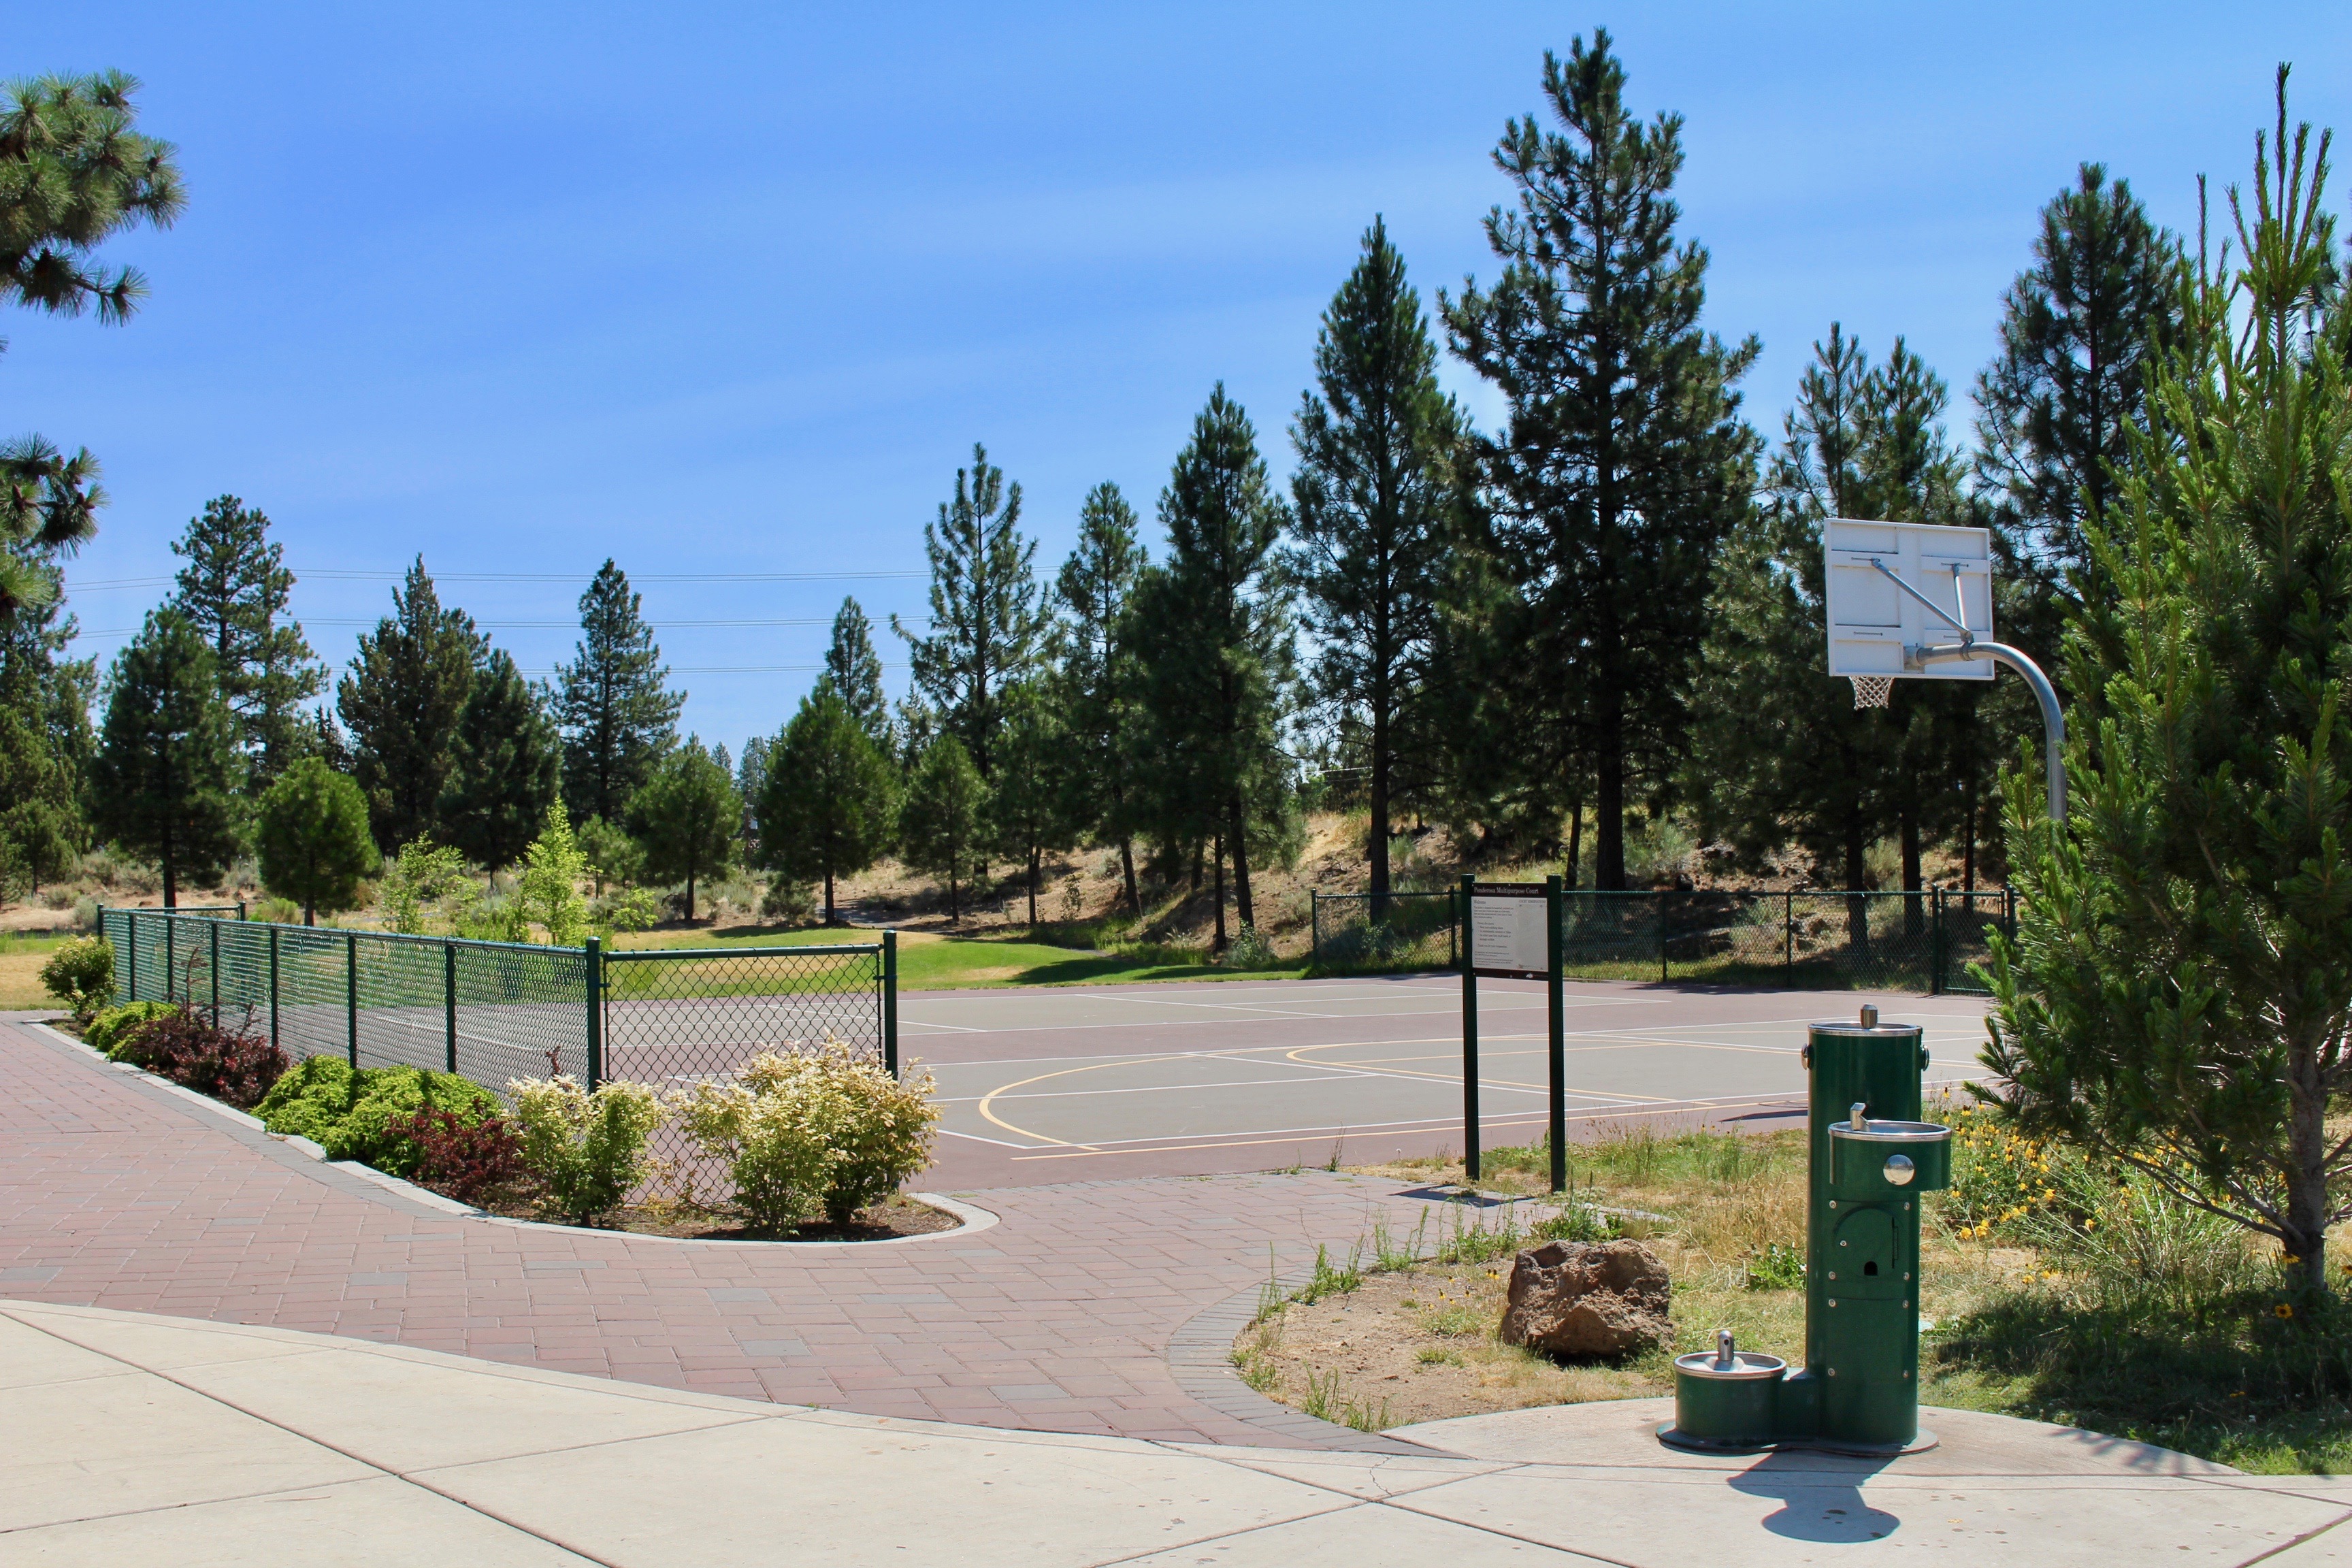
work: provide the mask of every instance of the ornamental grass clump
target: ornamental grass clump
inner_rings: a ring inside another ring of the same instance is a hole
[[[572,1224],[590,1225],[617,1209],[646,1173],[648,1139],[666,1119],[662,1100],[649,1086],[621,1080],[606,1082],[590,1093],[570,1074],[545,1079],[520,1079],[509,1083],[521,1132],[523,1161],[542,1184],[547,1210]]]
[[[930,1097],[935,1086],[928,1072],[900,1082],[875,1061],[837,1040],[820,1047],[764,1053],[747,1063],[732,1081],[706,1081],[671,1097],[682,1126],[705,1154],[727,1163],[735,1187],[735,1205],[752,1230],[786,1234],[816,1213],[835,1226],[846,1226],[860,1209],[884,1199],[930,1163],[933,1128],[940,1113]]]

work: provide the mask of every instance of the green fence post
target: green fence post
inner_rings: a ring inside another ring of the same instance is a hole
[[[279,931],[275,923],[268,926],[268,986],[271,1045],[275,1047],[280,1044],[279,1000]]]
[[[138,946],[136,932],[136,910],[125,910],[125,943],[128,958],[125,984],[127,992],[126,1002],[139,1001],[137,984],[137,966]]]
[[[1549,1026],[1550,1190],[1557,1194],[1566,1188],[1565,1115],[1564,1005],[1562,933],[1562,878],[1557,874],[1548,877],[1546,885]]]
[[[897,991],[898,982],[898,952],[895,930],[887,930],[882,933],[881,1033],[886,1069],[896,1079],[899,1071]]]
[[[1665,983],[1670,977],[1668,965],[1667,941],[1666,905],[1664,901],[1672,894],[1663,891],[1654,891],[1650,895],[1658,933],[1658,951],[1661,982]]]
[[[446,1070],[454,1075],[458,1071],[457,1058],[457,951],[455,942],[445,943],[445,1039]]]
[[[168,913],[165,915],[164,938],[165,993],[163,1000],[168,1003],[176,999],[176,979],[175,918]]]
[[[1793,890],[1784,892],[1784,984],[1793,989]]]
[[[219,963],[219,937],[221,923],[215,920],[210,923],[209,931],[208,973],[213,1026],[217,1029],[219,1023],[220,1002]]]
[[[1463,984],[1465,1159],[1465,1180],[1474,1183],[1479,1179],[1481,1166],[1476,973],[1470,959],[1469,923],[1472,912],[1473,876],[1465,873],[1460,879],[1460,909],[1465,939],[1461,945],[1463,957],[1460,966]]]
[[[1310,963],[1319,963],[1319,890],[1310,889]]]
[[[588,1089],[593,1092],[601,1082],[603,1059],[602,939],[592,936],[586,939],[584,947]]]
[[[247,921],[247,904],[245,900],[241,899],[236,901],[237,921],[241,923]]]
[[[347,933],[346,945],[347,969],[347,1050],[350,1066],[355,1070],[359,1068],[358,1037],[359,987],[357,969],[358,942],[355,933]]]

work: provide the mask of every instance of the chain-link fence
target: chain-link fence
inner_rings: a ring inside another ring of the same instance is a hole
[[[1361,973],[1454,966],[1458,962],[1458,920],[1454,891],[1393,891],[1384,894],[1327,894],[1310,890],[1311,963],[1320,966]]]
[[[598,1060],[589,980],[595,955],[588,950],[217,920],[185,912],[109,909],[101,911],[101,928],[115,948],[118,999],[184,1002],[267,1037],[298,1060],[323,1053],[343,1056],[354,1068],[406,1065],[458,1072],[497,1091],[511,1079],[567,1071],[592,1080],[609,1076]]]
[[[1562,971],[1579,979],[1648,979],[1809,989],[1874,989],[1981,994],[1985,986],[1970,967],[1990,958],[1990,932],[2012,928],[2014,909],[2008,892],[1930,889],[1915,892],[1784,892],[1727,890],[1562,893]]]
[[[1982,994],[1985,986],[1971,966],[1989,961],[1990,932],[2013,929],[2015,905],[2006,890],[1890,892],[1782,892],[1727,890],[1607,892],[1564,889],[1560,900],[1563,973],[1575,979],[1645,979],[1810,989],[1916,990],[1937,994]],[[1321,967],[1355,972],[1459,967],[1459,910],[1452,892],[1312,896],[1313,961]]]
[[[895,940],[882,943],[798,946],[719,951],[703,948],[620,952],[604,954],[600,994],[606,1074],[671,1089],[731,1075],[759,1053],[835,1039],[877,1058],[895,1077],[898,1072]],[[657,1136],[654,1151],[673,1187],[681,1176],[704,1184],[719,1176],[673,1123]]]

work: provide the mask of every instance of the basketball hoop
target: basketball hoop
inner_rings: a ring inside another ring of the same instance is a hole
[[[1885,709],[1889,704],[1894,678],[1886,675],[1864,675],[1849,677],[1853,688],[1853,705],[1856,710]]]

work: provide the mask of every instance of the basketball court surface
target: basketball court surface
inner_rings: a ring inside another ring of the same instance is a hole
[[[1385,978],[901,994],[901,1053],[933,1071],[945,1112],[936,1169],[924,1182],[937,1190],[1370,1163],[1463,1149],[1461,981],[1452,974]],[[1566,1098],[1571,1139],[1644,1122],[1669,1132],[1705,1123],[1764,1131],[1801,1123],[1807,1086],[1801,1054],[1809,1020],[1852,1017],[1868,1002],[1889,1022],[1921,1024],[1931,1056],[1929,1091],[1979,1076],[1987,999],[1843,992],[1749,991],[1624,983],[1570,983],[1566,988]],[[1539,1140],[1546,1121],[1546,996],[1542,983],[1488,979],[1479,988],[1482,1142],[1489,1148]]]

